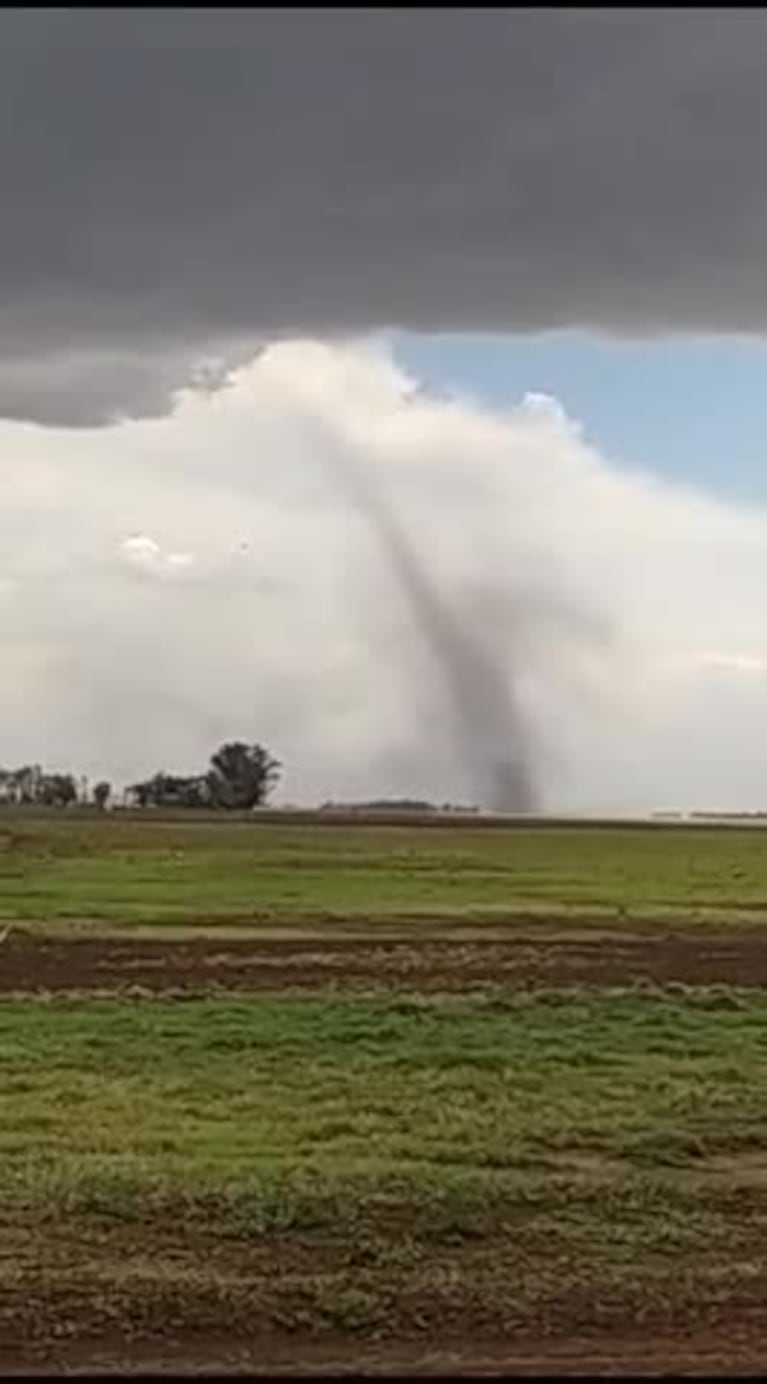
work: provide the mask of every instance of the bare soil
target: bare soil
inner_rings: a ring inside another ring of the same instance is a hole
[[[395,1322],[371,1341],[352,1330],[323,1332],[313,1338],[302,1330],[264,1329],[255,1310],[250,1326],[238,1318],[226,1332],[179,1319],[167,1306],[167,1324],[142,1325],[126,1320],[109,1321],[72,1302],[63,1321],[50,1297],[46,1299],[48,1331],[33,1329],[23,1342],[16,1333],[0,1336],[0,1373],[43,1370],[47,1373],[152,1373],[303,1374],[307,1376],[340,1373],[412,1377],[440,1373],[503,1375],[677,1375],[762,1376],[767,1307],[733,1303],[712,1322],[617,1321],[600,1326],[585,1326],[579,1310],[501,1334],[473,1328],[471,1321],[448,1323],[444,1334],[433,1323],[425,1331],[400,1333]],[[227,1314],[218,1303],[219,1320]]]
[[[8,1226],[3,1255],[15,1265],[0,1291],[0,1370],[178,1371],[413,1374],[440,1372],[504,1374],[761,1373],[767,1329],[767,1281],[763,1265],[748,1284],[714,1287],[709,1278],[672,1292],[673,1268],[659,1266],[658,1282],[631,1278],[597,1289],[592,1260],[581,1278],[572,1269],[552,1278],[544,1298],[530,1291],[525,1263],[498,1237],[480,1245],[430,1249],[427,1275],[398,1272],[376,1277],[375,1314],[342,1317],[367,1279],[348,1262],[352,1247],[315,1236],[261,1236],[238,1244],[161,1218],[135,1227],[62,1222],[56,1235],[49,1226],[37,1243],[34,1229]],[[141,1271],[150,1262],[158,1272],[148,1281]],[[206,1273],[197,1271],[205,1255]]]
[[[0,994],[27,992],[103,991],[196,992],[218,989],[237,992],[257,992],[261,990],[338,988],[450,991],[488,987],[612,986],[647,980],[657,984],[714,985],[755,988],[767,985],[767,938],[754,931],[693,934],[654,930],[631,934],[600,931],[589,937],[582,930],[575,936],[537,926],[527,934],[517,931],[504,940],[495,932],[491,938],[438,938],[383,940],[310,936],[297,939],[260,938],[225,940],[209,936],[180,940],[43,937],[12,931],[0,945]]]
[[[313,1348],[282,1337],[256,1337],[248,1344],[237,1345],[230,1336],[215,1335],[198,1339],[193,1345],[179,1340],[143,1345],[117,1337],[74,1347],[64,1343],[39,1355],[33,1349],[2,1362],[17,1377],[43,1370],[47,1374],[124,1376],[126,1372],[147,1376],[210,1374],[245,1377],[274,1375],[400,1377],[455,1375],[499,1377],[667,1376],[742,1378],[763,1377],[765,1322],[749,1321],[746,1325],[732,1320],[720,1331],[623,1336],[617,1332],[568,1337],[566,1344],[552,1342],[546,1337],[523,1337],[502,1342],[471,1337],[450,1347],[401,1345],[366,1347],[350,1343],[348,1337],[327,1341]]]

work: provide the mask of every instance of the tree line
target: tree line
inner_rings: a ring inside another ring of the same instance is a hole
[[[159,771],[148,779],[129,786],[123,794],[123,805],[140,808],[190,808],[230,811],[247,811],[264,804],[278,781],[282,766],[263,745],[234,741],[221,745],[211,757],[207,770],[197,774],[179,775]],[[91,804],[104,811],[114,799],[113,786],[105,780],[97,781],[91,789],[86,779],[70,773],[47,772],[37,765],[28,765],[14,770],[0,769],[0,801],[11,805],[62,808]]]

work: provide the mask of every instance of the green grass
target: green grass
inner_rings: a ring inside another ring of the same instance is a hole
[[[294,1166],[338,1174],[390,1175],[512,1169],[583,1152],[643,1164],[681,1155],[767,1146],[767,999],[703,994],[692,1000],[640,992],[510,998],[506,1001],[265,997],[254,1003],[225,999],[143,1003],[18,1001],[0,1006],[0,1087],[6,1107],[0,1126],[0,1152],[6,1177],[20,1169],[94,1167],[213,1185]]]
[[[680,918],[691,922],[760,914],[767,908],[767,836],[756,830],[499,829],[373,827],[329,828],[233,823],[8,818],[0,819],[0,918],[78,924],[210,926],[396,920],[496,922],[527,912]]]
[[[458,1321],[503,1330],[565,1308],[580,1293],[584,1318],[709,1308],[724,1292],[767,1280],[760,1192],[716,1176],[717,1159],[750,1160],[767,1147],[767,999],[725,994],[672,997],[647,992],[482,1001],[273,996],[254,1002],[13,1001],[0,1006],[0,1211],[5,1253],[0,1286],[21,1317],[37,1301],[47,1321],[58,1321],[62,1264],[69,1303],[80,1293],[78,1313],[107,1303],[110,1320],[146,1322],[172,1295],[178,1320],[267,1322],[309,1332],[435,1329],[449,1334]]]
[[[74,1164],[132,1172],[164,1169],[183,1181],[217,1183],[294,1165],[333,1172],[425,1172],[515,1168],[552,1156],[591,1153],[641,1164],[689,1153],[767,1145],[767,999],[703,994],[693,999],[630,992],[485,1001],[456,999],[438,1001],[266,996],[257,1003],[229,1001],[8,1003],[0,1007],[0,1072],[4,1099],[12,1101],[12,1120],[0,1120],[0,1151],[5,1171]]]
[[[608,1323],[684,1325],[767,1299],[767,994],[644,988],[441,997],[262,993],[249,999],[31,998],[0,1001],[0,1340],[36,1341],[105,1334],[227,1332],[249,1342],[258,1331],[408,1338],[597,1331]],[[0,916],[46,930],[305,929],[365,932],[388,923],[434,933],[447,924],[505,926],[525,914],[587,920],[609,932],[638,920],[674,918],[680,926],[762,919],[767,902],[767,835],[752,830],[500,829],[311,826],[3,815],[0,819]]]

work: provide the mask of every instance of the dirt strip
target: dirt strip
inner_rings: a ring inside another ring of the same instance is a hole
[[[517,932],[505,940],[438,939],[370,940],[306,937],[299,940],[188,938],[181,940],[40,937],[12,931],[0,945],[0,994],[42,991],[197,991],[218,988],[239,992],[282,989],[377,988],[460,991],[477,987],[612,986],[645,980],[659,984],[722,985],[752,988],[767,985],[767,940],[754,931],[698,934],[659,932],[636,935],[597,933],[590,939],[581,932],[571,939],[560,929],[549,935],[539,927],[525,935]]]
[[[642,1337],[611,1331],[554,1341],[546,1337],[486,1342],[472,1335],[464,1342],[408,1344],[380,1343],[374,1347],[345,1338],[312,1344],[279,1338],[255,1339],[250,1346],[240,1346],[225,1336],[183,1338],[183,1333],[163,1343],[85,1340],[10,1352],[2,1361],[3,1372],[12,1370],[16,1376],[38,1373],[72,1376],[134,1373],[138,1376],[209,1374],[246,1377],[268,1375],[402,1377],[445,1375],[520,1377],[539,1376],[564,1377],[678,1376],[763,1377],[765,1322],[743,1321],[738,1315],[721,1321],[716,1328]]]

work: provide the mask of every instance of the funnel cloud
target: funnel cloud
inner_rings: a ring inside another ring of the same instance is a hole
[[[387,499],[350,456],[339,452],[333,456],[333,468],[340,486],[370,527],[405,596],[417,628],[431,654],[435,674],[441,681],[437,688],[448,704],[456,753],[476,782],[482,806],[496,812],[529,813],[539,808],[530,732],[519,704],[513,677],[508,675],[499,658],[500,650],[487,640],[485,631],[461,618],[438,591],[415,544],[408,537]]]

